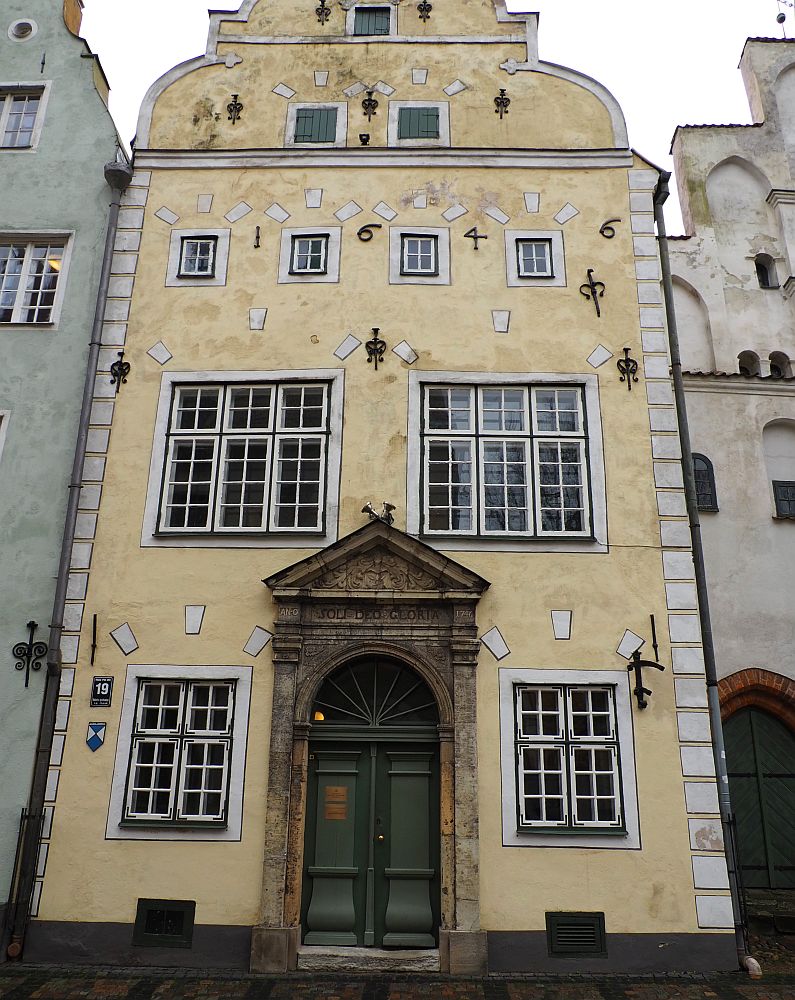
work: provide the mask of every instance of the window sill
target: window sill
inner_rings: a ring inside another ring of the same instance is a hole
[[[128,830],[132,829],[139,830],[145,829],[160,830],[191,830],[224,831],[228,829],[228,821],[213,821],[201,822],[141,820],[124,819],[118,824],[120,829]]]
[[[552,827],[535,828],[517,827],[515,835],[523,837],[528,836],[548,835],[566,837],[570,836],[577,837],[602,837],[625,838],[629,835],[626,828],[580,827],[576,828],[562,827],[558,828]]]
[[[775,521],[795,521],[795,515],[788,515],[774,514],[771,518]]]

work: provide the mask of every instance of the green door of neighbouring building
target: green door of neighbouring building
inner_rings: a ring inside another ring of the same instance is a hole
[[[310,742],[302,912],[305,945],[431,948],[437,945],[439,920],[439,784],[438,715],[435,701],[426,684],[412,671],[396,661],[368,659],[349,664],[326,680],[315,701]]]
[[[759,709],[746,708],[731,716],[724,724],[724,730],[732,807],[737,819],[737,835],[743,881],[745,886],[751,888],[795,889],[795,738],[795,734],[771,715]]]

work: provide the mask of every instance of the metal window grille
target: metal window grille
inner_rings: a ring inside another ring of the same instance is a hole
[[[548,950],[550,955],[598,954],[605,955],[607,951],[604,913],[599,912],[589,913],[566,912],[554,913],[547,912],[546,923]]]
[[[0,93],[0,148],[27,148],[31,146],[41,103],[41,91],[28,93]]]
[[[717,511],[718,507],[715,478],[712,464],[709,459],[700,454],[693,453],[693,465],[698,509],[706,511]]]
[[[581,387],[499,386],[426,386],[424,390],[423,433],[423,495],[424,531],[431,534],[448,533],[533,537],[554,536],[586,536],[590,531],[587,443]]]
[[[773,481],[773,487],[775,502],[776,516],[786,518],[795,518],[795,482],[787,481]]]
[[[64,256],[64,244],[16,244],[0,242],[0,324],[46,324],[51,322]]]
[[[398,139],[420,139],[427,138],[438,139],[440,135],[440,127],[439,123],[440,115],[439,109],[434,107],[421,107],[419,108],[400,108],[398,116]]]
[[[195,919],[195,901],[152,899],[138,899],[132,942],[135,946],[181,948],[190,948],[192,944]]]
[[[516,245],[519,277],[535,278],[540,277],[554,277],[552,262],[552,255],[551,240],[516,239]]]
[[[173,397],[161,502],[160,531],[185,533],[224,532],[263,533],[271,531],[322,531],[328,442],[328,384],[310,384],[284,384],[176,386]]]
[[[328,247],[329,237],[326,233],[309,236],[292,236],[291,262],[290,273],[295,274],[327,274]]]
[[[434,276],[439,274],[438,257],[438,236],[423,236],[404,234],[401,237],[401,274],[408,275],[421,275]]]
[[[231,681],[205,682],[141,680],[138,687],[136,717],[132,740],[126,794],[125,820],[155,822],[224,823],[226,818],[229,765],[231,757],[235,683]]]
[[[391,13],[389,7],[357,7],[354,13],[354,28],[353,32],[355,36],[380,35],[390,35]]]
[[[336,140],[337,108],[299,108],[296,112],[294,142],[299,143],[331,143]]]
[[[519,829],[623,829],[621,778],[614,689],[609,686],[536,686],[516,684],[514,688],[517,801],[517,824]]]
[[[186,277],[204,277],[213,278],[215,274],[215,268],[217,245],[217,237],[202,237],[200,238],[183,238],[181,244],[179,275]]]

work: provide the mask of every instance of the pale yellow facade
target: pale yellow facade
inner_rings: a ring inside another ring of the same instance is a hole
[[[328,24],[317,24],[315,5],[260,0],[233,20],[214,14],[209,55],[154,89],[142,114],[133,185],[126,196],[115,262],[120,297],[107,314],[107,362],[121,349],[132,370],[116,397],[101,388],[95,426],[112,428],[102,471],[96,535],[88,543],[90,567],[76,563],[75,616],[82,619],[68,718],[47,858],[32,935],[66,924],[124,925],[129,939],[139,898],[196,900],[196,925],[250,928],[264,924],[263,867],[267,838],[273,671],[269,644],[256,657],[242,652],[255,625],[272,632],[279,613],[264,580],[318,551],[310,536],[237,538],[159,537],[146,526],[147,492],[159,489],[161,470],[149,468],[159,434],[158,406],[164,374],[193,373],[324,373],[343,387],[338,511],[327,526],[331,541],[344,539],[366,523],[365,501],[395,503],[395,528],[405,532],[422,487],[409,463],[409,440],[417,427],[408,385],[426,373],[509,373],[549,373],[569,385],[592,384],[601,425],[591,447],[591,480],[604,483],[606,531],[598,527],[598,488],[593,496],[594,535],[586,540],[455,539],[420,534],[420,540],[491,583],[476,606],[478,637],[497,627],[510,650],[500,661],[482,645],[477,666],[478,905],[447,930],[477,933],[528,932],[544,937],[546,912],[604,912],[609,957],[620,969],[640,938],[677,951],[672,967],[725,964],[731,945],[727,887],[694,882],[694,856],[723,863],[710,769],[688,771],[681,748],[709,752],[695,603],[681,597],[692,578],[679,570],[688,553],[651,211],[654,170],[626,147],[619,107],[593,80],[536,61],[534,15],[507,15],[491,2],[435,1],[429,21],[420,21],[414,4],[396,4],[397,34],[367,42],[345,35],[346,11],[333,2]],[[630,714],[618,720],[634,754],[635,775],[637,844],[539,846],[531,831],[518,846],[505,846],[503,756],[512,750],[501,735],[500,670],[614,672],[617,684],[633,686],[627,658],[615,652],[627,629],[646,640],[642,654],[651,659],[650,615],[655,617],[662,671],[644,673],[653,694],[642,712],[629,691]],[[129,664],[248,668],[251,678],[240,840],[112,839],[107,817]],[[390,227],[449,230],[450,283],[422,285],[390,283]],[[210,287],[165,285],[173,231],[231,231],[224,285]],[[342,230],[338,283],[280,283],[280,239],[283,229]],[[533,288],[507,285],[506,231],[561,232],[566,284]],[[449,148],[389,147],[387,120],[390,101],[443,102],[450,110]],[[289,149],[288,106],[292,103],[348,103],[345,147]],[[343,360],[333,354],[349,333],[366,342],[377,327],[388,348],[376,372],[361,346]],[[489,968],[542,969],[520,941],[506,960],[489,942]],[[387,83],[371,122],[346,87]],[[97,675],[115,678],[111,708],[89,707],[90,680]],[[630,392],[616,365],[626,347],[641,366]],[[604,289],[600,316],[581,289],[591,268]],[[107,723],[104,745],[92,754],[82,736],[93,722]],[[126,622],[138,647],[126,655],[108,634]],[[550,612],[570,610],[570,638],[555,638]],[[199,634],[186,635],[185,608],[206,607]],[[391,351],[403,340],[419,355],[411,365]],[[504,119],[494,109],[500,87],[512,101]],[[163,365],[147,352],[159,341],[171,356]],[[356,236],[365,223],[382,226],[367,243]],[[243,106],[237,122],[226,115],[233,94]],[[349,218],[334,216],[352,200],[361,211]],[[478,247],[464,235],[474,228],[489,238]],[[382,202],[396,213],[392,221],[371,211]],[[449,97],[442,89],[460,78],[467,87]],[[510,313],[508,332],[497,332],[497,314]],[[275,205],[290,215],[281,223],[265,211]],[[449,222],[442,214],[459,204],[467,211]],[[413,68],[427,70],[427,83],[413,83]],[[268,309],[262,330],[249,312]],[[93,615],[99,639],[91,666]],[[319,208],[305,194],[323,190]],[[252,210],[230,222],[241,202]],[[599,230],[613,219],[613,239]]]

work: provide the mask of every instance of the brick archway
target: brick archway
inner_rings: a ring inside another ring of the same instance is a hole
[[[795,734],[795,681],[776,673],[758,668],[750,668],[738,672],[720,680],[718,686],[722,717],[724,721],[743,708],[753,707],[763,710],[779,720]]]

